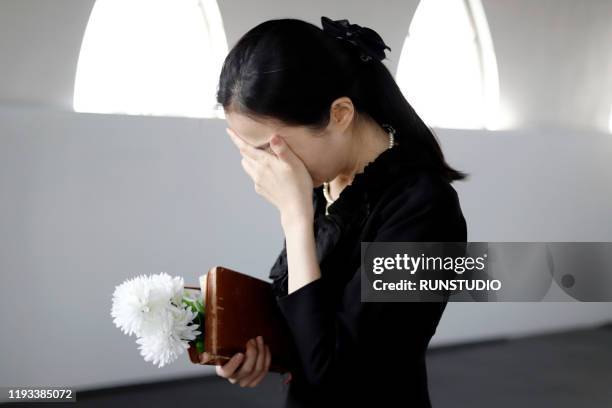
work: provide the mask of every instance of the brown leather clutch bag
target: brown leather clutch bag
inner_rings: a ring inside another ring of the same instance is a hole
[[[291,334],[278,306],[269,282],[220,266],[214,266],[207,274],[200,277],[200,282],[204,308],[204,350],[212,356],[205,364],[210,365],[223,365],[236,353],[245,352],[247,340],[261,335],[271,354],[270,371],[283,373],[288,371],[294,354]],[[194,345],[190,345],[189,352],[190,361],[200,364],[198,353]]]

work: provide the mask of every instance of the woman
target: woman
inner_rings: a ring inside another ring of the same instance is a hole
[[[228,133],[242,154],[241,165],[255,183],[255,190],[278,209],[285,237],[284,247],[270,271],[277,301],[291,331],[297,357],[289,375],[286,405],[298,407],[374,402],[381,406],[430,407],[424,354],[447,302],[414,303],[366,302],[360,300],[360,241],[467,241],[466,225],[452,181],[464,179],[467,175],[448,166],[434,135],[409,105],[383,62],[386,46],[376,31],[344,21],[322,18],[323,29],[297,19],[269,20],[247,32],[232,49],[223,64],[217,98],[227,114]],[[233,383],[253,387],[268,373],[271,355],[264,339],[256,338],[247,343],[246,352],[237,354],[223,366],[217,366],[217,373]]]

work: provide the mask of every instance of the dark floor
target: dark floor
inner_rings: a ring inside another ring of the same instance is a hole
[[[434,408],[481,408],[531,407],[544,408],[612,408],[612,324],[598,328],[572,331],[506,341],[501,340],[491,342],[431,349],[428,356],[430,391]],[[85,407],[105,407],[114,406],[191,408],[196,407],[282,407],[283,391],[280,374],[272,373],[257,388],[241,388],[215,376],[211,376],[158,383],[128,386],[119,388],[77,392],[77,405]],[[71,407],[75,404],[62,404]]]
[[[572,331],[568,332],[461,348],[430,350],[429,362],[430,391],[434,408],[492,407],[497,408],[535,407],[540,408],[612,408],[612,324],[597,329]]]

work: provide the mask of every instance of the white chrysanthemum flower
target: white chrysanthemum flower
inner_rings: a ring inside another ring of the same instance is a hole
[[[139,337],[158,333],[162,326],[167,326],[171,324],[171,317],[168,313],[168,308],[172,307],[172,301],[177,306],[182,306],[183,284],[183,278],[173,278],[164,272],[160,274],[148,276],[142,275],[126,281],[122,284],[116,287],[113,297],[113,303],[111,311],[111,315],[116,326],[126,334],[130,335],[134,334]]]
[[[164,272],[148,276],[142,275],[126,281],[115,288],[111,312],[115,325],[128,335],[134,334],[138,337],[136,341],[145,361],[152,361],[160,367],[173,361],[189,347],[189,341],[193,340],[200,334],[199,325],[193,322],[198,314],[183,303],[183,298],[187,301],[196,301],[184,291],[184,282],[182,277],[173,277]]]
[[[170,324],[162,326],[157,333],[139,338],[136,341],[139,345],[140,354],[144,357],[145,361],[151,361],[159,367],[161,367],[173,361],[187,349],[189,348],[188,340],[194,340],[200,332],[197,324],[191,324],[197,314],[188,309],[181,307],[172,307],[168,312]]]
[[[153,287],[157,288],[161,291],[164,291],[165,295],[174,305],[178,306],[182,306],[182,300],[184,293],[184,281],[182,277],[172,277],[163,271],[162,273],[151,276],[151,283]]]

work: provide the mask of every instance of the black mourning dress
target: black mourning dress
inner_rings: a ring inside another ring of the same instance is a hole
[[[351,406],[375,403],[377,407],[430,407],[425,360],[425,351],[446,306],[446,302],[360,302],[360,241],[384,241],[467,242],[466,224],[455,189],[408,151],[397,145],[380,154],[360,172],[329,207],[329,215],[325,215],[326,203],[321,186],[313,189],[314,225],[317,255],[322,277],[289,294],[287,288],[286,241],[270,272],[278,303],[293,336],[296,355],[292,371],[292,380],[287,386],[285,407]]]

